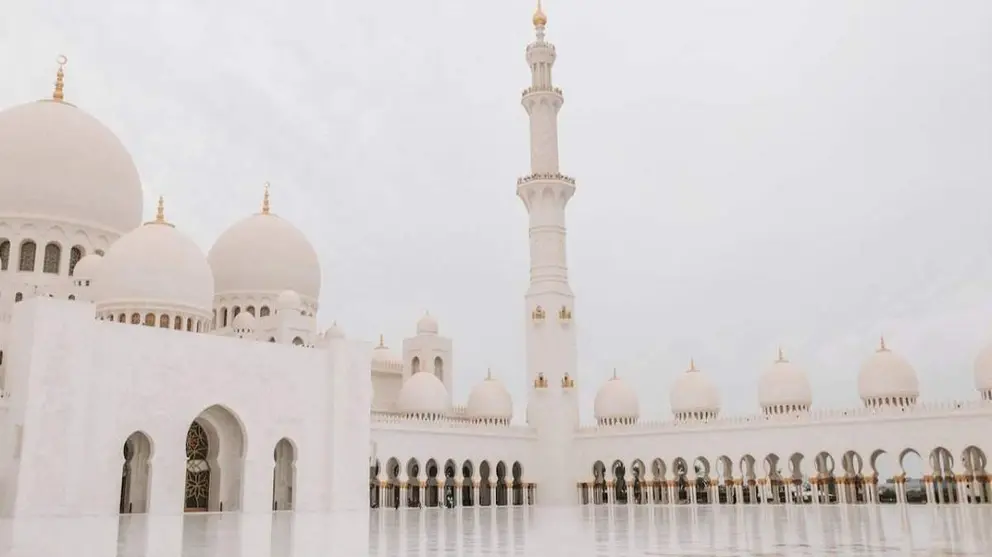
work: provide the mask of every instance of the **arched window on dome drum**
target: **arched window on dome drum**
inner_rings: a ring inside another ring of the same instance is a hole
[[[5,240],[0,241],[0,270],[4,271],[8,270],[10,255],[10,247],[11,245],[9,240],[3,239]]]
[[[159,327],[162,328],[169,328],[170,326],[170,319],[168,315],[164,314],[160,316],[159,321]]]
[[[295,337],[292,342],[293,345],[299,346],[304,344],[304,343],[303,339],[299,337]]]
[[[127,322],[126,321],[126,316],[124,313],[120,313],[118,317],[118,322],[123,323]]]
[[[187,318],[186,327],[187,332],[192,332],[193,328],[193,322],[192,318]]]
[[[156,322],[155,314],[149,313],[145,315],[144,324],[146,326],[155,326]]]
[[[212,327],[216,328],[217,324],[217,310],[213,308],[212,315]]]
[[[17,292],[15,295],[15,300],[14,298],[15,303],[19,302],[23,300],[23,295],[21,292]]]
[[[137,325],[141,323],[141,318],[140,314],[134,312],[131,316],[131,321],[130,319],[131,324]]]
[[[267,306],[262,306],[259,310],[259,317],[266,317],[270,315],[270,308]]]
[[[173,328],[176,330],[182,330],[183,322],[183,318],[180,316],[176,316],[174,320],[174,323]]]
[[[58,274],[60,269],[61,247],[52,241],[45,246],[43,265],[43,273]]]
[[[198,333],[202,332],[201,328],[202,326],[202,322],[198,320],[197,322],[196,320],[195,331]]]
[[[240,313],[241,311],[241,307],[239,306],[234,306],[232,309],[232,320],[237,317]]]
[[[84,252],[83,248],[79,246],[73,246],[70,251],[69,268],[68,272],[69,276],[73,276],[74,270],[76,265],[83,256]]]
[[[418,373],[420,370],[420,358],[415,356],[412,360],[411,363],[411,375],[414,374]]]
[[[68,297],[69,300],[74,300],[76,299],[75,295],[70,294]]]
[[[228,310],[225,306],[224,308],[221,308],[221,314],[220,312],[221,321],[220,325],[221,327],[225,327],[227,326],[228,316]]]
[[[33,272],[35,268],[36,246],[35,241],[27,240],[20,245],[19,262],[19,271],[24,271]]]
[[[444,369],[442,357],[438,356],[434,358],[434,368],[435,374],[439,380],[443,380]]]
[[[102,257],[102,256],[106,255],[105,254],[104,250],[100,249],[96,249],[94,253]]]
[[[246,306],[245,311],[253,316],[256,316],[256,311],[254,306]]]

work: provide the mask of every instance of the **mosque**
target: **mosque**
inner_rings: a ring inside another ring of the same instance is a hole
[[[577,182],[560,171],[557,120],[565,96],[551,78],[557,50],[545,37],[547,18],[539,4],[533,20],[536,35],[525,51],[532,78],[520,100],[530,120],[531,169],[515,186],[529,216],[530,282],[519,311],[526,333],[526,421],[516,424],[512,398],[500,379],[490,375],[474,387],[463,406],[450,398],[456,371],[452,341],[430,313],[422,316],[398,353],[379,342],[349,338],[338,325],[317,331],[321,276],[319,257],[303,233],[272,210],[267,189],[259,211],[226,229],[206,254],[169,220],[161,198],[153,220],[142,223],[143,189],[132,157],[112,132],[66,97],[65,58],[61,58],[52,97],[0,110],[0,508],[5,516],[72,516],[129,513],[328,511],[367,508],[562,505],[989,503],[986,427],[992,424],[992,346],[975,360],[975,400],[936,402],[921,400],[916,371],[882,340],[861,366],[857,387],[863,407],[835,410],[814,409],[809,379],[781,350],[759,379],[759,413],[724,417],[718,388],[694,361],[670,388],[672,418],[657,423],[640,420],[638,393],[616,374],[596,391],[593,423],[582,424],[576,393],[586,387],[577,375],[577,311],[567,273],[565,212]],[[920,477],[907,478],[905,461],[920,460]],[[883,460],[897,471],[892,477],[879,477]]]

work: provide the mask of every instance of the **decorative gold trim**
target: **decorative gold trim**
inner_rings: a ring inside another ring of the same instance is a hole
[[[548,384],[547,380],[542,372],[538,372],[538,377],[534,381],[534,388],[547,388]]]
[[[544,321],[546,317],[546,313],[542,306],[538,305],[532,313],[532,320],[537,321]]]
[[[532,22],[535,27],[542,27],[546,26],[547,22],[547,17],[542,8],[542,4],[541,0],[537,0],[537,8],[533,15]]]
[[[567,372],[566,372],[562,378],[561,383],[562,388],[575,388],[575,381],[571,378]]]
[[[558,312],[558,319],[561,321],[570,321],[572,318],[572,312],[563,304]]]

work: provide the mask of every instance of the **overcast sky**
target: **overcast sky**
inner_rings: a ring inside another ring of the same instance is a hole
[[[919,370],[923,399],[975,398],[971,363],[992,334],[992,2],[982,0],[774,1],[547,0],[548,38],[559,48],[555,79],[567,98],[560,117],[562,171],[579,180],[568,214],[568,252],[580,342],[579,384],[588,411],[596,388],[616,369],[641,392],[642,415],[668,416],[670,385],[691,359],[719,384],[728,415],[757,411],[756,379],[780,346],[810,374],[816,408],[857,405],[856,371],[882,335]],[[527,217],[514,189],[516,177],[529,173],[528,123],[518,95],[530,82],[523,49],[533,37],[531,1],[469,2],[455,0],[151,2],[21,0],[6,3],[0,23],[0,107],[49,96],[58,53],[68,55],[66,98],[105,122],[129,148],[141,173],[149,217],[159,194],[166,196],[168,217],[207,250],[224,228],[258,209],[264,181],[271,181],[273,210],[306,232],[322,259],[321,326],[336,320],[352,335],[374,340],[381,331],[396,350],[426,308],[455,343],[456,402],[491,368],[511,389],[522,410],[528,380],[524,369],[522,299],[528,277]]]

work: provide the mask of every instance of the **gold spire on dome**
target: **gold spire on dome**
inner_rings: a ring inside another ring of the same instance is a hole
[[[886,345],[884,335],[880,335],[880,344],[878,349],[877,352],[884,352],[888,351],[888,349]]]
[[[694,358],[690,358],[690,366],[688,370],[689,372],[698,371],[696,367],[694,362]]]
[[[492,377],[491,368],[487,368],[487,373],[486,380],[492,380]]]
[[[380,334],[379,339],[379,347],[381,348],[385,348],[384,341],[384,335],[382,334]]]
[[[780,346],[778,349],[778,358],[775,363],[784,363],[788,362],[784,355],[783,349]]]
[[[172,224],[167,222],[165,218],[164,207],[164,197],[160,195],[158,199],[157,206],[156,215],[154,221],[145,224],[162,224],[170,226],[174,226]]]
[[[547,22],[547,17],[542,8],[542,4],[541,0],[537,0],[537,7],[532,20],[535,27],[542,27],[546,26]]]
[[[616,368],[613,368],[613,372],[612,379],[616,380],[618,378],[617,376],[617,372]]]
[[[58,55],[57,62],[59,67],[57,71],[54,91],[52,97],[53,100],[61,102],[64,100],[64,67],[67,62],[67,57],[63,55]]]
[[[270,192],[269,194],[270,183],[265,181],[264,188],[263,201],[262,203],[261,214],[266,215],[270,215]]]

